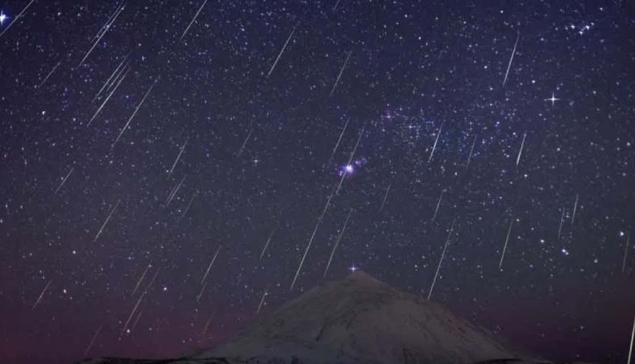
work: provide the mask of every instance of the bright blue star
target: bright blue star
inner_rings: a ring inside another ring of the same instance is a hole
[[[0,25],[4,25],[4,23],[8,18],[9,20],[9,16],[7,15],[2,11],[0,11]]]
[[[341,176],[345,176],[349,178],[351,177],[355,174],[357,169],[361,167],[366,161],[363,157],[361,160],[357,160],[353,161],[349,164],[343,165],[339,167],[338,171],[338,175]]]

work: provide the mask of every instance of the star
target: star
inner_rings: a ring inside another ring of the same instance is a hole
[[[9,16],[7,15],[2,11],[0,11],[0,25],[4,25],[4,23],[8,18],[9,20]]]
[[[546,101],[550,101],[552,102],[552,106],[556,105],[555,104],[555,101],[561,100],[558,98],[556,98],[554,93],[553,92],[551,98],[548,98],[544,100]]]
[[[353,273],[359,269],[354,265],[353,265],[348,269]]]
[[[348,164],[341,167],[338,173],[341,176],[347,176],[349,177],[353,175],[355,171],[355,165],[353,164]]]

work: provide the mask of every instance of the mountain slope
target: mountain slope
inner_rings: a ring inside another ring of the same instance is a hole
[[[82,363],[122,363],[139,364],[178,363],[283,364],[448,364],[485,362],[498,363],[513,362],[517,364],[536,363],[516,350],[502,343],[491,334],[456,316],[440,305],[396,290],[361,271],[357,271],[345,279],[320,285],[284,305],[273,313],[258,320],[247,330],[234,336],[215,347],[184,358],[158,361],[131,361],[120,359],[106,359],[87,361]]]
[[[343,280],[316,287],[278,310],[249,329],[214,348],[197,355],[198,358],[215,357],[235,358],[240,360],[259,359],[264,361],[275,359],[290,360],[293,356],[303,363],[365,363],[369,364],[416,363],[468,363],[500,358],[519,358],[521,354],[497,341],[492,335],[457,317],[439,305],[396,290],[358,270]]]

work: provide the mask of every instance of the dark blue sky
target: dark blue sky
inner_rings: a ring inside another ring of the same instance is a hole
[[[326,278],[342,279],[353,265],[399,289],[427,297],[451,226],[455,222],[431,298],[520,346],[552,359],[579,358],[609,362],[626,360],[635,307],[632,283],[635,261],[633,226],[635,222],[635,122],[635,13],[632,2],[462,1],[61,1],[28,0],[0,3],[0,150],[0,361],[64,363],[87,356],[173,356],[218,342],[253,320],[264,292],[268,292],[261,315],[325,280],[323,272],[350,210],[351,214]],[[290,288],[308,243],[312,242],[294,285]],[[350,159],[351,169],[340,177]]]

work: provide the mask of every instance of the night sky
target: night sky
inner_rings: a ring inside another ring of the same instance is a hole
[[[86,356],[170,357],[215,344],[263,315],[321,282],[343,278],[357,267],[401,290],[427,297],[518,345],[552,359],[579,358],[609,362],[626,362],[635,307],[635,6],[632,1],[245,1],[85,1],[8,0],[0,3],[0,359],[4,363],[68,363]]]

